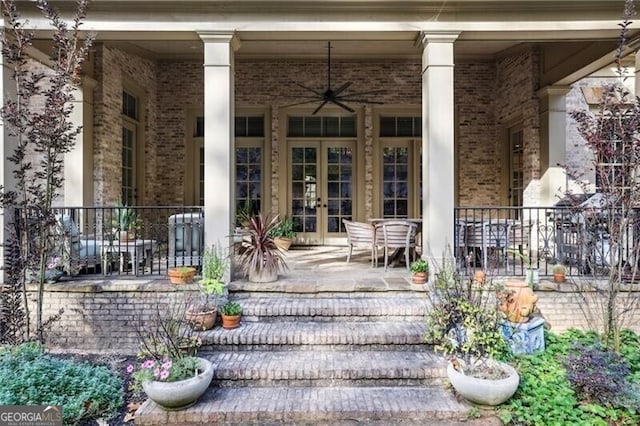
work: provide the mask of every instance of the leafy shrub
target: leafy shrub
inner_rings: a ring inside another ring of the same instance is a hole
[[[106,367],[60,359],[44,354],[40,346],[31,343],[13,347],[0,348],[0,405],[63,405],[63,424],[76,424],[81,421],[99,417],[110,417],[117,414],[123,403],[123,385],[121,380],[113,375]]]
[[[637,397],[637,383],[630,383],[629,392],[622,401],[627,408],[617,408],[581,400],[569,380],[565,364],[569,357],[574,356],[576,345],[591,347],[597,344],[598,340],[596,333],[571,330],[559,336],[545,332],[546,351],[514,358],[515,365],[520,374],[520,385],[514,397],[501,407],[500,418],[505,424],[526,425],[607,425],[611,424],[630,425],[640,424],[640,414],[628,405],[629,398]],[[630,332],[625,332],[621,351],[622,357],[629,367],[631,374],[627,376],[627,380],[633,381],[634,376],[640,369],[640,356],[637,352],[639,336]]]
[[[582,400],[615,407],[623,407],[633,402],[627,400],[626,395],[630,385],[626,377],[630,374],[630,369],[622,357],[615,353],[607,350],[596,344],[595,346],[587,347],[580,345],[576,345],[576,353],[572,353],[564,360],[563,364],[567,372],[567,377],[577,394]]]

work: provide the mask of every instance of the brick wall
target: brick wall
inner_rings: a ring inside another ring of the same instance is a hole
[[[539,101],[536,92],[539,87],[538,73],[539,67],[539,54],[535,48],[529,47],[522,51],[497,60],[496,67],[496,88],[495,92],[496,102],[496,120],[500,127],[499,131],[506,135],[507,127],[520,122],[523,128],[524,146],[524,205],[537,205],[540,198],[540,139],[539,134],[540,120]]]
[[[157,314],[199,295],[196,285],[174,286],[165,281],[134,282],[130,283],[62,283],[46,286],[43,318],[46,319],[58,313],[60,309],[64,309],[62,316],[46,334],[47,343],[51,348],[63,350],[137,353],[139,341],[136,326],[144,330],[145,324],[157,317]],[[30,292],[31,312],[35,316],[35,294]]]
[[[104,204],[113,205],[121,199],[121,153],[122,129],[121,125],[122,93],[125,84],[132,84],[138,87],[142,94],[140,109],[143,120],[144,148],[145,192],[138,194],[138,205],[146,205],[153,204],[159,189],[156,182],[158,171],[156,152],[156,130],[158,105],[156,101],[156,64],[152,61],[103,44],[96,44],[95,49],[94,64],[96,77],[98,84],[95,90],[94,109],[94,197],[97,205]]]
[[[500,188],[502,176],[504,154],[500,140],[495,114],[496,61],[486,61],[484,62],[460,63],[455,66],[455,90],[458,144],[457,148],[458,164],[459,206],[500,205]]]
[[[197,285],[181,286],[173,286],[162,280],[148,281],[137,281],[113,283],[85,282],[58,283],[53,285],[47,285],[44,296],[44,319],[54,315],[62,308],[65,311],[61,318],[46,335],[48,344],[52,349],[73,351],[135,353],[138,349],[138,340],[136,326],[144,327],[146,322],[157,317],[156,313],[180,302],[197,296]],[[597,324],[585,317],[585,312],[591,312],[591,318],[598,318],[596,306],[593,302],[594,293],[584,297],[573,291],[535,291],[539,298],[537,305],[555,333],[560,333],[572,327],[586,329]],[[629,327],[640,333],[640,311],[636,311],[628,320]],[[34,294],[30,293],[29,297],[32,302],[32,314],[34,314],[33,298]],[[584,307],[591,306],[590,310]]]
[[[96,90],[95,125],[95,189],[97,203],[117,201],[120,195],[120,103],[123,80],[133,81],[143,88],[147,96],[144,107],[146,118],[145,134],[146,188],[141,204],[175,205],[185,203],[186,147],[192,129],[186,129],[188,110],[201,110],[203,103],[203,69],[200,62],[150,61],[111,47],[99,45],[95,56],[96,74],[99,84]],[[536,95],[538,54],[533,47],[497,60],[459,63],[455,68],[455,88],[459,166],[460,206],[501,204],[504,198],[505,158],[503,139],[507,124],[518,120],[524,124],[526,204],[533,204],[537,197],[539,172],[539,109]],[[300,83],[316,89],[326,86],[326,65],[325,61],[309,62],[264,62],[238,60],[235,65],[236,106],[262,106],[271,109],[272,169],[271,180],[272,204],[277,207],[279,187],[280,116],[281,106],[305,100],[307,93],[295,84]],[[380,94],[369,96],[384,102],[386,106],[419,106],[421,102],[420,62],[393,61],[388,63],[335,61],[332,68],[332,81],[335,86],[352,80],[350,91],[383,90]],[[373,108],[367,105],[364,109],[365,136],[365,212],[371,215],[373,193]]]

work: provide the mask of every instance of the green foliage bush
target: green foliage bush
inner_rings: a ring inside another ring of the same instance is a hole
[[[73,425],[85,420],[101,417],[109,418],[117,413],[123,404],[123,385],[121,380],[113,375],[107,367],[61,359],[44,354],[41,347],[32,343],[17,346],[0,348],[0,405],[63,405],[63,423]]]
[[[635,425],[640,424],[640,414],[632,408],[618,408],[582,401],[577,395],[568,379],[564,364],[570,356],[575,356],[576,347],[583,346],[593,347],[598,341],[597,334],[575,330],[571,330],[559,336],[545,332],[546,350],[530,355],[516,357],[513,361],[520,374],[521,381],[518,390],[512,399],[501,407],[500,418],[505,424],[542,426],[551,425]],[[640,369],[639,336],[625,330],[620,354],[629,367],[631,373],[628,377],[631,392],[638,388]]]

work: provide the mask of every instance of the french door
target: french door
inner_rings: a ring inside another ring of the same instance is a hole
[[[341,219],[352,219],[355,203],[354,197],[355,179],[355,159],[356,145],[355,140],[306,140],[304,141],[289,141],[288,152],[289,171],[288,196],[290,215],[294,222],[298,238],[309,244],[329,245],[344,242],[344,226]]]

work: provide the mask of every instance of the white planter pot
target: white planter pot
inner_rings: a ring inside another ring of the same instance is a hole
[[[170,411],[175,411],[183,409],[193,405],[196,401],[208,388],[213,376],[213,366],[209,361],[203,358],[198,358],[205,370],[197,376],[185,380],[174,382],[167,382],[151,381],[142,383],[143,390],[149,398],[164,409]]]
[[[494,380],[477,378],[463,374],[455,369],[450,362],[447,367],[447,375],[454,389],[463,397],[469,401],[480,404],[492,406],[499,405],[511,398],[518,388],[519,382],[519,376],[516,370],[508,364],[495,361],[508,374],[508,378]]]

